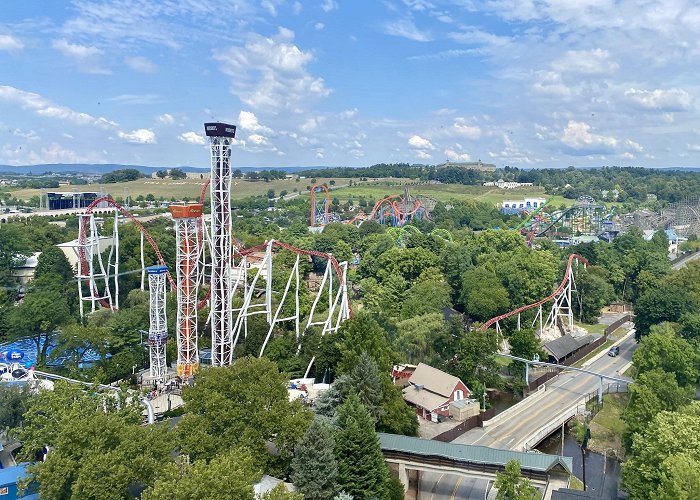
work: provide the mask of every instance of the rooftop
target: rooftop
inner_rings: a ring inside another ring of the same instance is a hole
[[[543,348],[555,357],[555,358],[560,359],[582,347],[594,341],[595,337],[592,335],[586,335],[578,337],[574,337],[568,334],[548,342],[543,345]]]
[[[421,385],[429,391],[445,397],[446,398],[451,396],[455,386],[460,382],[460,379],[447,373],[423,363],[420,363],[409,380],[412,385]]]
[[[498,449],[481,446],[450,443],[392,434],[378,433],[382,450],[409,453],[425,456],[440,457],[462,462],[503,466],[510,460],[516,459],[520,462],[522,470],[545,473],[557,468],[561,469],[570,474],[573,467],[573,458],[539,453],[529,453]]]

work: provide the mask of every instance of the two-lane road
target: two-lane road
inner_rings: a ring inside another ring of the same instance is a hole
[[[598,389],[599,380],[597,376],[575,371],[564,371],[547,386],[546,394],[543,399],[523,412],[515,414],[509,418],[488,427],[472,429],[456,439],[454,443],[473,444],[505,449],[522,450],[525,440],[554,417],[570,408],[586,394]],[[637,346],[633,332],[619,344],[620,350],[619,355],[615,357],[605,355],[585,368],[594,372],[621,378],[620,370],[631,361],[632,355]]]

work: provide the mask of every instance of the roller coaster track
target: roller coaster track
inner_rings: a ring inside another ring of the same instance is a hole
[[[140,221],[130,212],[110,197],[105,196],[97,199],[88,206],[85,213],[89,216],[100,203],[105,202],[116,209],[123,215],[131,220],[148,241],[155,253],[160,264],[166,266],[165,262],[156,242]],[[343,273],[339,263],[331,254],[312,250],[306,250],[275,240],[273,246],[291,251],[297,254],[321,258],[330,262],[338,277],[342,279]],[[237,252],[241,255],[249,256],[265,249],[266,243],[246,249],[235,242]],[[197,308],[202,309],[207,305],[210,295],[210,290],[208,290],[206,296],[198,303]],[[79,252],[80,266],[87,266],[84,246]],[[208,179],[203,186],[200,195],[200,203],[203,203],[209,183]],[[169,272],[166,273],[172,290],[176,290],[176,284]],[[79,239],[79,244],[85,245],[86,235],[83,227]],[[100,299],[100,304],[106,308],[111,308],[104,299]],[[198,236],[203,243],[203,231],[201,227]],[[348,308],[351,318],[353,313],[348,299]],[[199,224],[203,224],[203,219],[199,218]],[[96,289],[92,292],[97,294]]]
[[[574,261],[582,262],[585,265],[589,265],[589,262],[583,257],[577,254],[571,254],[568,259],[565,273],[563,278],[557,289],[550,295],[538,301],[515,309],[511,311],[488,320],[480,327],[480,331],[485,331],[490,327],[499,322],[510,317],[517,315],[525,311],[536,308],[548,302],[556,297],[563,292],[572,277],[572,265]]]

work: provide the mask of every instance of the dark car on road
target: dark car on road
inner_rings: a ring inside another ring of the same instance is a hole
[[[608,356],[614,357],[618,356],[619,352],[619,348],[618,346],[614,346],[610,348],[608,352]]]

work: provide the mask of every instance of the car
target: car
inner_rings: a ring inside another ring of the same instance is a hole
[[[615,357],[619,354],[619,348],[618,346],[614,346],[610,348],[608,352],[608,356]]]

